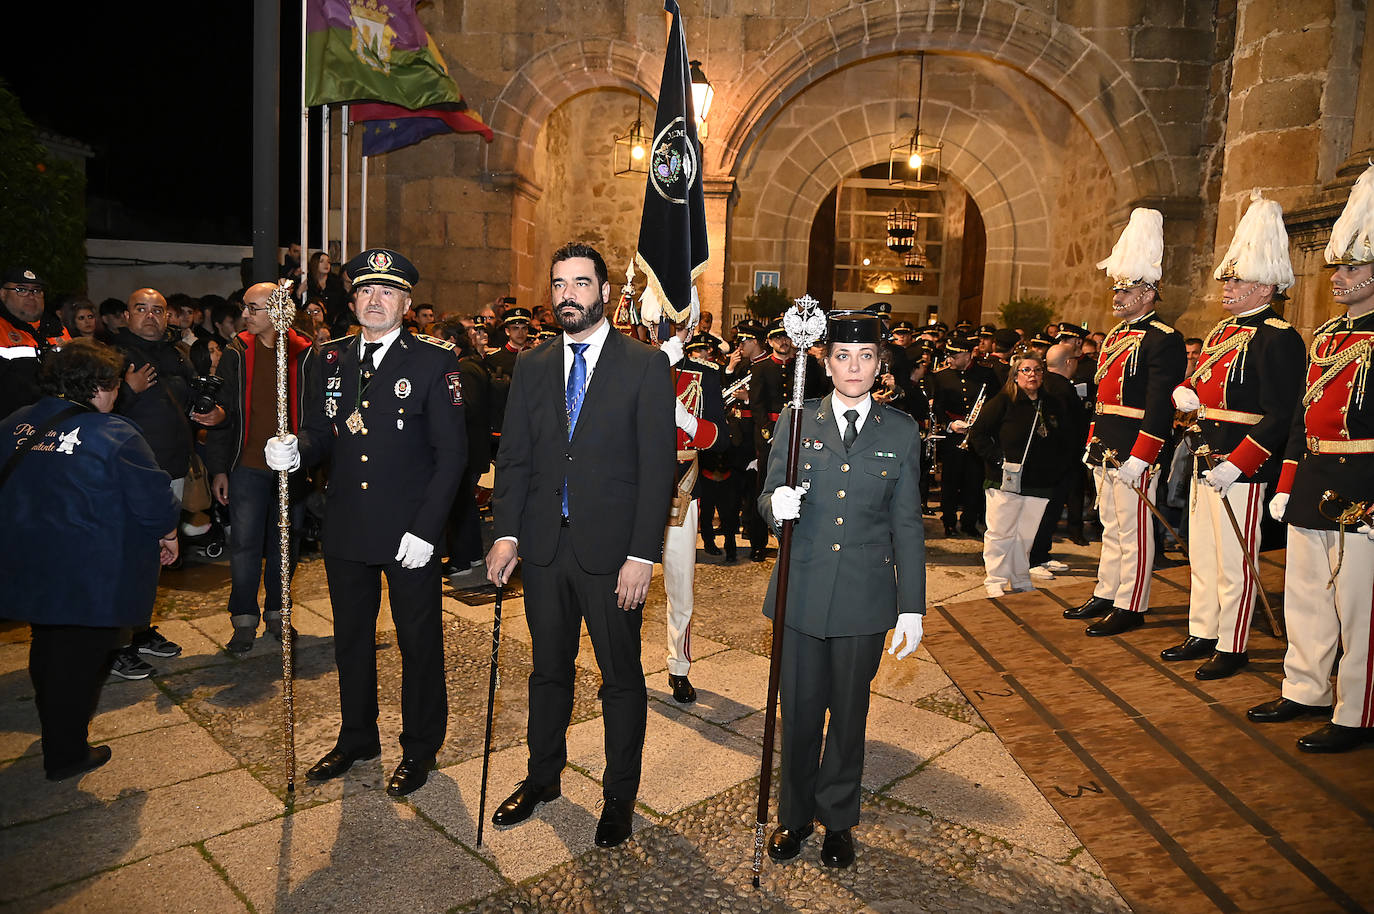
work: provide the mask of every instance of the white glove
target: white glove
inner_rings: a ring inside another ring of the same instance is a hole
[[[1225,461],[1210,470],[1206,471],[1203,475],[1203,481],[1224,497],[1231,486],[1241,475],[1240,469],[1229,461]]]
[[[1372,540],[1374,540],[1374,527],[1371,527],[1369,523],[1363,522],[1357,528],[1357,532],[1362,533]]]
[[[1175,388],[1172,395],[1172,401],[1176,408],[1184,412],[1196,412],[1200,407],[1200,399],[1193,389],[1182,385]]]
[[[799,517],[801,502],[805,494],[805,490],[799,487],[778,486],[772,494],[770,505],[774,518],[778,521],[795,520]]]
[[[1290,497],[1288,493],[1276,493],[1269,503],[1269,512],[1272,518],[1276,521],[1283,521],[1285,515],[1288,502]]]
[[[675,421],[677,428],[685,432],[689,438],[695,436],[698,426],[698,420],[680,401],[675,399]]]
[[[684,358],[684,348],[682,340],[675,334],[660,344],[660,351],[667,355],[671,367],[677,364]]]
[[[949,431],[962,434],[968,430],[971,424],[968,421],[961,419],[955,419],[950,422],[948,426]]]
[[[269,468],[275,471],[287,470],[294,471],[300,466],[300,457],[297,437],[293,435],[270,437],[264,448],[265,461]]]
[[[1139,487],[1144,473],[1148,470],[1149,464],[1141,458],[1131,456],[1119,469],[1118,473],[1122,482],[1130,487],[1135,488]]]
[[[400,562],[405,569],[417,569],[427,564],[431,559],[434,549],[433,545],[408,532],[403,535],[395,559]]]
[[[892,654],[898,651],[899,646],[906,644],[899,653],[895,653],[898,660],[904,659],[918,647],[923,635],[923,614],[911,612],[899,614],[893,634],[893,638],[888,653]]]

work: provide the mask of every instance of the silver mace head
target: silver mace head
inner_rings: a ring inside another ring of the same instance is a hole
[[[798,350],[804,351],[824,335],[826,324],[825,314],[819,309],[819,302],[806,293],[800,298],[794,299],[794,305],[785,312],[782,319],[784,330]]]
[[[269,296],[266,306],[268,310],[268,315],[277,333],[282,335],[291,327],[295,314],[295,304],[290,294],[293,284],[293,280],[284,278],[280,280],[277,287]]]

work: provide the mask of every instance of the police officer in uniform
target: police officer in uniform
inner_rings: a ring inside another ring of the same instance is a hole
[[[878,669],[887,630],[896,627],[890,652],[904,659],[920,642],[925,604],[925,547],[919,508],[920,438],[916,422],[906,413],[875,401],[869,393],[877,376],[882,330],[877,316],[852,312],[829,318],[826,370],[835,385],[832,395],[804,401],[797,487],[786,487],[786,446],[773,450],[759,506],[776,528],[787,519],[796,520],[781,661],[782,737],[779,825],[769,841],[769,856],[780,861],[797,857],[817,818],[826,830],[820,859],[828,866],[849,867],[855,857],[850,829],[858,822],[870,684]],[[772,616],[778,583],[776,566],[765,603],[765,614]],[[777,425],[777,440],[789,440],[790,411]]]
[[[938,452],[941,463],[941,503],[945,536],[955,536],[956,524],[970,537],[981,537],[977,526],[983,515],[983,466],[980,458],[960,446],[973,419],[972,412],[980,398],[989,399],[997,392],[998,386],[991,370],[972,362],[976,341],[965,335],[954,335],[945,342],[948,365],[933,375],[933,418],[945,427],[944,438],[940,441]]]
[[[1276,494],[1270,504],[1271,516],[1289,523],[1284,608],[1289,635],[1281,697],[1248,710],[1249,720],[1264,723],[1330,715],[1330,723],[1298,739],[1299,750],[1314,753],[1346,752],[1374,737],[1374,679],[1370,673],[1371,596],[1374,592],[1374,527],[1370,526],[1368,511],[1355,507],[1347,519],[1341,510],[1352,503],[1367,508],[1374,499],[1374,378],[1371,374],[1374,346],[1374,170],[1372,166],[1357,181],[1345,210],[1334,226],[1324,257],[1334,269],[1331,282],[1333,296],[1346,312],[1318,327],[1310,347],[1305,391],[1295,415]],[[1333,711],[1331,673],[1338,647],[1343,651],[1337,671]],[[1323,504],[1327,490],[1338,497]]]
[[[375,636],[384,573],[402,661],[402,759],[386,787],[390,796],[405,796],[424,784],[445,736],[447,711],[441,615],[441,564],[435,552],[466,463],[467,447],[459,362],[450,342],[412,333],[401,326],[419,271],[398,252],[373,248],[354,257],[343,268],[352,283],[361,332],[326,343],[322,351],[325,386],[324,408],[331,431],[322,447],[333,456],[322,542],[335,626],[335,656],[339,674],[341,726],[336,746],[306,773],[309,780],[327,780],[341,775],[357,760],[374,758],[380,753]],[[268,464],[274,470],[293,469],[300,461],[298,443],[290,436],[269,441]]]
[[[1301,394],[1305,358],[1303,341],[1295,329],[1280,317],[1273,304],[1294,281],[1280,205],[1261,198],[1250,205],[1215,276],[1225,282],[1221,304],[1230,315],[1208,332],[1197,367],[1173,394],[1174,406],[1186,413],[1196,413],[1196,425],[1217,466],[1212,470],[1204,458],[1195,456],[1196,478],[1191,488],[1189,547],[1191,578],[1188,638],[1160,653],[1164,661],[1207,660],[1194,673],[1202,681],[1232,676],[1246,665],[1249,628],[1259,585],[1245,556],[1258,560],[1265,491],[1277,480],[1294,410]],[[1238,540],[1221,500],[1225,499],[1239,523],[1245,542]]]
[[[57,315],[45,313],[45,284],[33,269],[22,266],[7,270],[0,279],[0,416],[5,416],[17,408],[37,401],[40,396],[38,385],[39,360],[47,350],[60,347],[71,338]]]
[[[1104,617],[1086,627],[1089,636],[1117,635],[1141,626],[1148,605],[1155,550],[1152,518],[1138,490],[1154,502],[1157,485],[1156,461],[1174,420],[1171,392],[1182,381],[1186,360],[1182,335],[1157,318],[1155,311],[1163,252],[1162,215],[1157,211],[1137,207],[1110,257],[1098,264],[1114,280],[1113,313],[1122,320],[1105,338],[1097,374],[1098,396],[1085,459],[1093,473],[1099,496],[1099,513],[1104,530],[1095,594],[1080,606],[1063,611],[1068,620]]]

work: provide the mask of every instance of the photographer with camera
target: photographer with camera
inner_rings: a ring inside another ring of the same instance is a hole
[[[280,640],[282,632],[280,565],[276,549],[279,515],[276,472],[268,468],[264,450],[277,429],[276,367],[278,336],[268,312],[268,301],[277,285],[267,282],[252,285],[244,294],[243,316],[246,329],[235,336],[220,358],[217,380],[224,381],[216,396],[228,419],[207,437],[206,461],[215,500],[229,507],[231,588],[229,607],[233,631],[227,650],[244,654],[253,647],[259,621],[257,594],[266,556],[265,611],[260,615],[269,633]],[[304,522],[305,469],[317,462],[311,443],[330,433],[319,404],[325,400],[318,360],[309,337],[289,328],[285,339],[288,367],[288,403],[291,434],[298,434],[302,421],[320,423],[313,433],[302,437],[302,458],[291,479],[290,525],[293,533],[289,573],[294,573],[300,530]]]

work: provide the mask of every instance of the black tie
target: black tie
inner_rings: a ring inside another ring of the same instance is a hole
[[[362,377],[362,386],[365,388],[370,380],[373,373],[376,369],[375,357],[377,352],[382,347],[382,343],[378,342],[368,343],[364,342],[364,352],[361,363]]]
[[[847,451],[851,448],[857,436],[857,422],[859,415],[857,410],[850,409],[843,414],[848,423],[843,435],[843,442]]]

